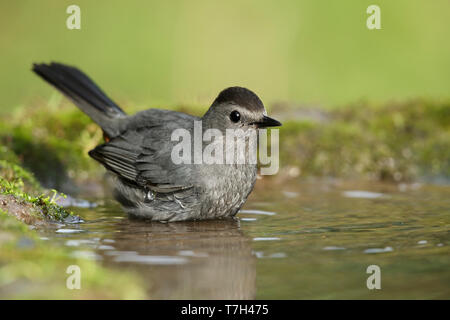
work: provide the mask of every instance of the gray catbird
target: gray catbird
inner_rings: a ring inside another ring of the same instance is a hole
[[[102,91],[93,81],[77,68],[57,63],[34,64],[33,71],[68,97],[85,113],[102,128],[106,141],[89,152],[90,156],[100,162],[112,175],[115,182],[115,196],[128,214],[157,221],[176,221],[230,217],[234,216],[244,203],[252,190],[257,177],[257,167],[256,163],[234,164],[175,163],[171,157],[176,141],[172,141],[172,133],[179,128],[194,135],[194,122],[201,121],[203,130],[210,128],[223,132],[229,129],[240,129],[244,132],[262,127],[281,126],[280,122],[268,117],[262,102],[254,92],[241,87],[231,87],[222,91],[214,101],[202,118],[175,111],[155,109],[145,110],[129,116]]]

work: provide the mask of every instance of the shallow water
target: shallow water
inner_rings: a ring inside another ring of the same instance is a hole
[[[147,289],[149,297],[157,299],[239,299],[243,298],[282,299],[312,299],[345,298],[368,299],[433,298],[450,299],[450,186],[370,184],[329,181],[301,183],[295,181],[279,184],[268,179],[257,182],[257,187],[235,220],[176,223],[154,223],[128,218],[114,201],[98,199],[99,203],[107,203],[93,208],[73,208],[86,221],[80,224],[62,225],[41,231],[43,238],[70,247],[74,256],[96,259],[108,267],[134,270],[144,279],[143,284]],[[381,272],[381,290],[368,290],[366,283],[368,276],[366,270],[369,265],[379,265]]]

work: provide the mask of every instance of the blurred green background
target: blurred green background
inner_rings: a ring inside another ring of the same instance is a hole
[[[30,72],[32,62],[57,61],[78,66],[90,75],[111,96],[119,102],[143,107],[186,104],[209,104],[222,88],[232,85],[247,86],[260,95],[267,105],[281,101],[330,107],[341,106],[362,99],[376,102],[414,97],[448,99],[450,79],[450,0],[417,1],[403,0],[353,1],[317,0],[247,1],[189,1],[185,0],[167,1],[104,1],[3,0],[0,4],[0,71],[1,112],[7,112],[22,104],[28,104],[37,98],[48,99],[54,90]],[[366,26],[366,7],[374,3],[381,7],[381,30],[368,30]],[[81,30],[66,29],[67,5],[76,4],[81,7]]]

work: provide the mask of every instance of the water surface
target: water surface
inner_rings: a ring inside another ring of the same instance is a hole
[[[41,231],[43,237],[71,248],[73,255],[97,260],[108,267],[135,271],[141,276],[149,297],[157,299],[238,299],[245,298],[280,299],[341,299],[345,298],[368,299],[433,298],[450,299],[450,217],[450,187],[415,184],[392,185],[328,181],[301,183],[296,181],[280,184],[267,179],[257,183],[257,187],[236,219],[198,222],[158,223],[128,218],[113,200],[90,199],[102,204],[94,208],[73,208],[84,219],[85,223],[57,226]],[[368,265],[378,265],[381,270],[381,290],[369,290],[366,285]]]

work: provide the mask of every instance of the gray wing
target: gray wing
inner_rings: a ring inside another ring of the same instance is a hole
[[[129,182],[157,192],[166,193],[191,188],[193,179],[193,166],[184,164],[176,165],[171,159],[171,151],[178,142],[171,140],[171,133],[178,128],[183,128],[189,130],[193,127],[193,122],[200,119],[186,114],[172,111],[152,109],[137,114],[129,118],[122,133],[108,142],[90,151],[89,155],[101,163],[108,169]]]

